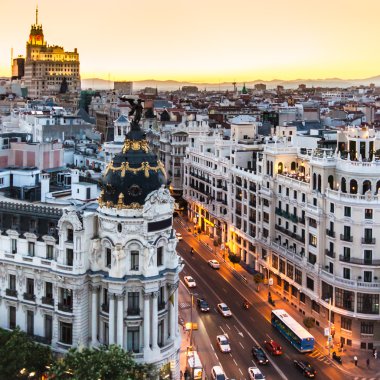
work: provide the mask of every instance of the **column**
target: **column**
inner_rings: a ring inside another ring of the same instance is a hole
[[[151,314],[152,324],[152,349],[154,350],[158,348],[158,292],[156,291],[157,292],[152,292],[152,310]]]
[[[109,345],[111,345],[115,343],[115,323],[115,294],[111,293],[109,295],[109,341]]]
[[[98,303],[97,299],[98,291],[98,287],[92,286],[90,286],[90,287],[92,294],[92,318],[91,331],[92,339],[91,344],[94,345],[92,346],[97,345],[98,341],[97,337],[98,333],[98,323],[97,325],[98,319]]]
[[[124,314],[124,294],[119,294],[121,295],[117,295],[117,341],[117,345],[123,347],[123,338],[124,322],[123,318]]]
[[[150,348],[149,344],[150,342],[150,293],[144,293],[143,298],[144,296],[144,310],[143,314],[144,320],[143,328],[144,328],[143,332],[144,346],[144,350],[146,350]]]
[[[175,339],[175,331],[176,333],[175,326],[175,315],[174,300],[176,289],[175,285],[171,284],[169,286],[169,312],[169,317],[170,325],[169,327],[170,339],[173,340]]]
[[[174,293],[174,316],[175,332],[176,336],[179,336],[178,319],[178,287],[179,283],[177,283],[177,285],[176,289]]]

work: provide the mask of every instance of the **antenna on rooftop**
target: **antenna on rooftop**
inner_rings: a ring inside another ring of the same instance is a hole
[[[36,25],[38,25],[38,3],[36,6]]]
[[[234,87],[234,94],[236,91],[236,84],[237,84],[235,80],[233,83],[232,81],[232,83]]]

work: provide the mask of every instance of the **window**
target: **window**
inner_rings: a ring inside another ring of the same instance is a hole
[[[11,248],[12,254],[16,254],[17,252],[17,239],[11,239]]]
[[[350,248],[348,247],[343,247],[343,261],[348,262],[350,261]]]
[[[313,206],[317,206],[317,198],[313,198]]]
[[[45,337],[48,342],[51,342],[52,338],[53,325],[52,322],[52,316],[50,315],[45,315],[44,322],[44,327]]]
[[[296,268],[295,269],[295,282],[301,285],[302,285],[302,271]]]
[[[279,184],[278,189],[279,194],[283,193],[282,192],[282,186],[280,185]]]
[[[293,279],[293,266],[289,263],[287,263],[287,276],[292,279]]]
[[[285,274],[285,262],[284,260],[280,260],[280,265],[279,269],[281,273]]]
[[[127,350],[136,353],[138,353],[140,349],[139,334],[139,327],[128,327],[127,334]]]
[[[12,306],[9,306],[9,328],[11,329],[15,329],[16,327],[16,307]]]
[[[272,255],[272,266],[274,269],[278,269],[278,256],[274,255]]]
[[[139,251],[131,251],[131,270],[134,271],[138,271],[139,269]],[[161,249],[163,248],[161,247],[160,247]]]
[[[355,297],[353,292],[345,290],[339,288],[335,288],[335,306],[342,309],[350,311],[354,311]]]
[[[30,310],[27,310],[27,334],[33,336],[34,334],[34,312]]]
[[[320,306],[316,301],[312,300],[312,304],[311,306],[313,311],[318,312],[316,313],[320,313]]]
[[[379,314],[379,294],[371,294],[357,293],[357,313],[374,314]]]
[[[128,292],[128,302],[127,313],[130,315],[137,315],[140,313],[139,304],[139,292]]]
[[[344,216],[347,217],[351,217],[351,207],[345,206],[344,209]]]
[[[34,295],[34,280],[29,278],[27,278],[26,286],[26,290],[27,294],[32,295]]]
[[[365,334],[372,335],[374,334],[374,324],[373,322],[369,322],[365,321],[367,322],[361,322],[361,334]]]
[[[163,264],[163,247],[158,247],[157,250],[157,266],[162,266]]]
[[[364,282],[372,282],[372,272],[370,271],[364,271]]]
[[[306,297],[304,293],[300,293],[300,302],[304,304],[305,304]]]
[[[351,331],[352,329],[352,320],[348,318],[342,316],[341,319],[341,328],[345,330]]]
[[[106,248],[106,258],[105,256],[106,266],[107,268],[111,268],[111,261],[112,253],[111,248]]]
[[[73,249],[66,249],[66,265],[71,266],[73,266],[73,260],[74,258],[73,253]]]
[[[157,342],[159,347],[163,347],[164,343],[164,320],[160,320],[158,324],[158,331]]]
[[[60,335],[59,340],[60,342],[68,345],[72,345],[72,324],[70,323],[61,322],[59,323],[60,329]]]
[[[317,237],[313,234],[309,233],[309,243],[311,246],[316,247],[317,245]]]
[[[307,288],[313,290],[314,290],[314,280],[308,277],[307,278]]]
[[[305,193],[302,193],[302,203],[305,203],[306,201],[306,197]]]
[[[373,210],[371,209],[365,209],[365,219],[373,219]]]
[[[16,276],[11,274],[9,276],[9,289],[14,290],[16,290]]]
[[[286,195],[288,198],[289,194],[289,188],[286,188]]]
[[[294,190],[293,193],[293,198],[296,199],[297,199],[297,191]]]
[[[351,227],[349,226],[344,226],[344,239],[346,240],[350,240],[351,232]]]
[[[333,295],[333,286],[329,284],[322,281],[322,293],[321,298],[326,301],[326,300],[330,299]]]
[[[53,259],[54,246],[52,245],[47,245],[46,248],[46,259],[51,260]]]
[[[350,269],[348,268],[343,268],[343,278],[346,279],[350,279]]]
[[[64,306],[72,308],[72,290],[70,289],[61,288],[61,301]]]
[[[73,229],[69,228],[67,230],[67,241],[69,242],[73,242]]]
[[[158,310],[161,310],[165,308],[165,293],[164,286],[162,286],[159,288],[158,297]]]
[[[371,265],[372,263],[372,250],[364,250],[364,264],[367,265]]]
[[[35,243],[33,242],[28,242],[28,255],[30,256],[34,256],[35,254]]]
[[[334,213],[335,207],[334,203],[330,203],[330,213]]]

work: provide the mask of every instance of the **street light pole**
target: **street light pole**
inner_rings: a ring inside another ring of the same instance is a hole
[[[328,322],[328,328],[329,332],[328,337],[328,355],[330,358],[331,346],[331,342],[332,338],[331,331],[331,310],[332,302],[332,298],[330,295],[329,300],[329,305]]]

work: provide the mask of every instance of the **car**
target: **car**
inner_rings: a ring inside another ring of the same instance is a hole
[[[223,367],[217,366],[213,366],[211,370],[211,376],[213,380],[227,380],[227,378],[222,368]]]
[[[182,234],[180,233],[176,233],[176,236],[179,241],[183,239]]]
[[[263,349],[257,345],[252,348],[252,354],[253,356],[259,364],[263,364],[264,365],[269,363],[269,361]]]
[[[212,260],[208,260],[208,262],[209,266],[210,266],[214,269],[218,269],[220,268],[220,264],[217,260],[213,259]]]
[[[248,370],[249,379],[252,380],[265,380],[265,377],[262,373],[256,366],[251,366],[253,367],[249,367]]]
[[[228,337],[225,333],[224,335],[219,335],[216,337],[218,346],[221,352],[226,353],[227,353],[231,352],[231,348],[229,342]]]
[[[294,360],[294,365],[299,371],[303,373],[303,375],[309,378],[314,378],[316,374],[316,370],[312,367],[310,363],[306,361],[296,360]]]
[[[272,355],[282,355],[283,351],[282,352],[282,347],[276,342],[273,340],[271,339],[267,341],[264,341],[264,345],[267,351]]]
[[[230,317],[232,316],[232,312],[231,311],[225,303],[220,303],[218,304],[217,305],[217,310],[225,317]]]
[[[187,287],[191,288],[196,287],[196,283],[192,276],[184,276],[184,281],[187,286]]]
[[[210,309],[208,304],[206,300],[202,298],[197,298],[197,305],[199,309],[203,312],[208,312]]]

